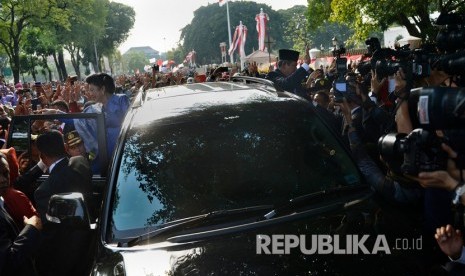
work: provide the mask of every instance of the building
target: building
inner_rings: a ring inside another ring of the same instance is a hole
[[[153,58],[158,59],[160,58],[160,52],[156,50],[155,50],[149,46],[142,46],[140,47],[132,47],[123,54],[123,56],[124,56],[130,53],[137,52],[143,52],[147,58],[149,60]]]

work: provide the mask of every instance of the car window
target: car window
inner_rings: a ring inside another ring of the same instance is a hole
[[[116,184],[112,200],[113,204],[112,208],[113,237],[122,237],[131,230],[141,230],[175,220],[219,210],[282,202],[298,196],[335,187],[360,184],[360,177],[357,169],[346,152],[309,107],[298,103],[284,101],[257,104],[226,106],[207,108],[169,120],[152,122],[147,125],[130,129],[127,134]]]

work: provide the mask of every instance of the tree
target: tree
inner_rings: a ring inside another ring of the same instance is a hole
[[[285,31],[283,36],[285,41],[290,45],[293,45],[293,49],[299,51],[304,51],[305,47],[305,44],[312,44],[312,41],[310,37],[310,29],[308,19],[305,14],[305,6],[295,6],[289,9],[277,11],[284,20],[283,21],[284,29]]]
[[[140,73],[144,71],[144,67],[147,63],[148,65],[148,60],[143,52],[129,52],[123,56],[123,67],[126,72],[136,72],[138,69]]]
[[[0,13],[0,44],[4,49],[9,58],[11,68],[13,72],[14,82],[19,82],[20,64],[20,49],[22,41],[22,32],[28,27],[34,24],[38,24],[40,20],[45,18],[54,13],[55,9],[51,6],[53,1],[41,0],[19,0],[6,0],[1,2]],[[60,18],[58,15],[56,19]]]
[[[174,60],[175,62],[179,64],[182,63],[185,57],[185,54],[186,52],[183,47],[180,43],[178,43],[176,48],[174,48],[168,51],[167,54],[167,59],[170,60]]]
[[[135,12],[133,8],[123,4],[115,2],[109,2],[109,11],[107,14],[105,25],[104,34],[101,38],[97,40],[99,52],[103,55],[109,55],[113,54],[115,49],[121,45],[127,38],[131,29],[133,28],[135,20]]]
[[[352,40],[363,41],[372,33],[381,30],[385,30],[393,24],[398,24],[406,27],[410,35],[422,38],[424,40],[433,40],[437,33],[430,16],[433,12],[438,11],[449,12],[462,10],[464,8],[465,0],[450,0],[446,1],[428,0],[380,0],[376,1],[366,0],[308,0],[308,7],[309,19],[313,26],[320,26],[325,23],[326,18],[335,22],[344,23],[355,31]]]
[[[48,74],[45,78],[50,80],[51,82],[52,78],[52,73],[47,61],[49,56],[53,54],[56,50],[56,36],[48,30],[44,28],[41,29],[32,27],[27,29],[24,33],[24,43],[22,48],[22,52],[31,57],[35,55],[38,59],[38,65],[42,67]]]
[[[135,19],[135,12],[133,8],[120,3],[114,2],[109,2],[109,12],[107,13],[107,17],[105,25],[104,34],[101,38],[97,40],[97,44],[96,46],[101,56],[107,56],[110,61],[110,67],[112,66],[115,53],[117,48],[121,43],[125,41],[134,25]],[[111,67],[110,69],[112,72],[113,70]]]

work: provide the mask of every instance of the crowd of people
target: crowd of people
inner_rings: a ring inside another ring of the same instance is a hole
[[[461,231],[464,227],[463,220],[463,207],[465,203],[464,168],[460,161],[459,143],[449,144],[444,141],[457,141],[465,126],[462,122],[454,132],[444,129],[435,129],[428,141],[435,139],[443,142],[438,150],[448,156],[447,165],[441,168],[421,170],[427,167],[415,167],[417,163],[402,165],[403,158],[419,158],[420,153],[424,157],[430,153],[421,153],[430,150],[436,144],[422,144],[421,138],[413,140],[416,133],[426,134],[419,122],[421,116],[437,116],[433,114],[417,114],[419,107],[418,98],[414,98],[412,90],[417,87],[436,87],[458,88],[451,93],[459,94],[460,78],[433,66],[430,75],[414,77],[409,76],[402,66],[398,66],[392,75],[378,76],[378,70],[373,68],[367,75],[362,75],[355,64],[349,64],[346,72],[337,72],[336,58],[330,68],[311,68],[307,49],[303,64],[298,65],[299,52],[284,49],[279,52],[278,68],[265,76],[283,90],[297,94],[313,103],[316,111],[341,137],[351,152],[366,180],[377,193],[390,202],[408,208],[419,206],[423,209],[424,229],[428,241],[432,241],[428,249],[434,249],[436,243],[449,259],[447,270],[452,273],[464,274],[465,264],[465,249]],[[402,150],[391,141],[380,142],[387,133],[396,138],[396,143],[404,143]],[[433,253],[426,264],[442,263]],[[412,144],[407,144],[398,137],[412,136]],[[417,173],[405,172],[407,165],[413,166]],[[429,158],[437,160],[441,152],[434,152]],[[382,151],[387,147],[392,147],[387,150],[391,155]],[[428,166],[436,161],[429,160],[421,162],[430,162]],[[342,81],[342,89],[336,85]],[[463,118],[463,113],[454,115]],[[411,150],[410,156],[403,154]],[[448,97],[456,99],[456,95]],[[446,110],[435,111],[442,113]],[[432,106],[428,106],[431,112]]]
[[[435,237],[438,246],[450,259],[451,271],[464,271],[465,261],[465,249],[462,236],[463,222],[463,208],[450,208],[465,204],[465,191],[462,168],[457,162],[461,153],[445,142],[440,148],[448,157],[447,166],[440,170],[422,171],[414,175],[404,173],[382,154],[378,146],[378,141],[388,133],[409,135],[419,126],[416,109],[409,97],[414,87],[460,87],[456,77],[434,67],[429,75],[411,80],[402,67],[397,68],[395,73],[388,76],[379,76],[375,69],[365,76],[361,74],[356,64],[350,64],[343,74],[337,71],[336,61],[329,67],[311,68],[308,48],[299,65],[300,52],[282,49],[275,69],[265,74],[259,72],[255,63],[250,63],[242,72],[236,67],[229,68],[221,66],[208,69],[205,78],[201,78],[193,69],[180,72],[161,72],[157,66],[152,67],[152,73],[113,77],[104,73],[90,75],[83,81],[71,76],[63,83],[42,83],[7,85],[4,80],[0,80],[0,147],[0,197],[0,275],[81,275],[79,264],[71,261],[86,253],[75,249],[72,257],[69,252],[73,244],[87,242],[90,237],[82,232],[73,233],[73,237],[47,222],[46,216],[48,201],[53,194],[67,192],[81,192],[85,197],[89,197],[92,174],[106,168],[99,168],[96,123],[90,120],[35,121],[31,127],[31,151],[17,154],[15,148],[5,148],[11,116],[35,114],[104,113],[108,154],[114,151],[123,120],[132,100],[139,90],[181,84],[190,84],[198,82],[228,81],[233,75],[244,75],[269,79],[280,89],[298,95],[312,103],[315,111],[340,137],[352,154],[366,180],[376,192],[390,202],[404,206],[423,205],[425,231],[431,238]],[[36,180],[44,174],[48,174],[47,180],[37,187]],[[344,89],[335,85],[338,80],[344,83]],[[461,216],[462,220],[458,222],[456,218]]]
[[[98,73],[89,76],[82,82],[70,76],[63,84],[39,83],[10,86],[2,84],[2,104],[3,110],[1,127],[3,143],[0,155],[0,197],[0,245],[0,275],[84,275],[86,267],[80,262],[88,255],[81,245],[91,243],[91,237],[89,231],[54,224],[47,220],[48,203],[53,194],[77,192],[82,193],[88,205],[91,217],[95,220],[98,202],[93,202],[92,175],[106,169],[99,167],[99,153],[96,120],[83,119],[35,120],[30,124],[30,149],[18,153],[14,147],[6,148],[10,120],[12,116],[38,114],[100,113],[104,115],[107,152],[113,152],[124,118],[129,107],[132,95],[125,93],[117,93],[117,82],[107,73]],[[38,178],[45,174],[47,178],[39,184]]]

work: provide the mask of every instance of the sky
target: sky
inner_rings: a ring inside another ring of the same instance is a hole
[[[120,45],[119,50],[124,54],[130,47],[149,46],[158,51],[163,52],[175,48],[180,36],[180,30],[192,21],[195,10],[202,6],[206,6],[209,4],[218,4],[218,0],[144,0],[113,0],[117,2],[133,7],[136,14],[134,26],[125,42]],[[307,0],[258,0],[257,3],[262,3],[271,6],[274,10],[285,9],[298,5],[303,5],[307,6]],[[224,11],[226,17],[226,5],[223,5]],[[230,22],[233,27],[235,22]],[[230,8],[230,13],[234,12]]]

